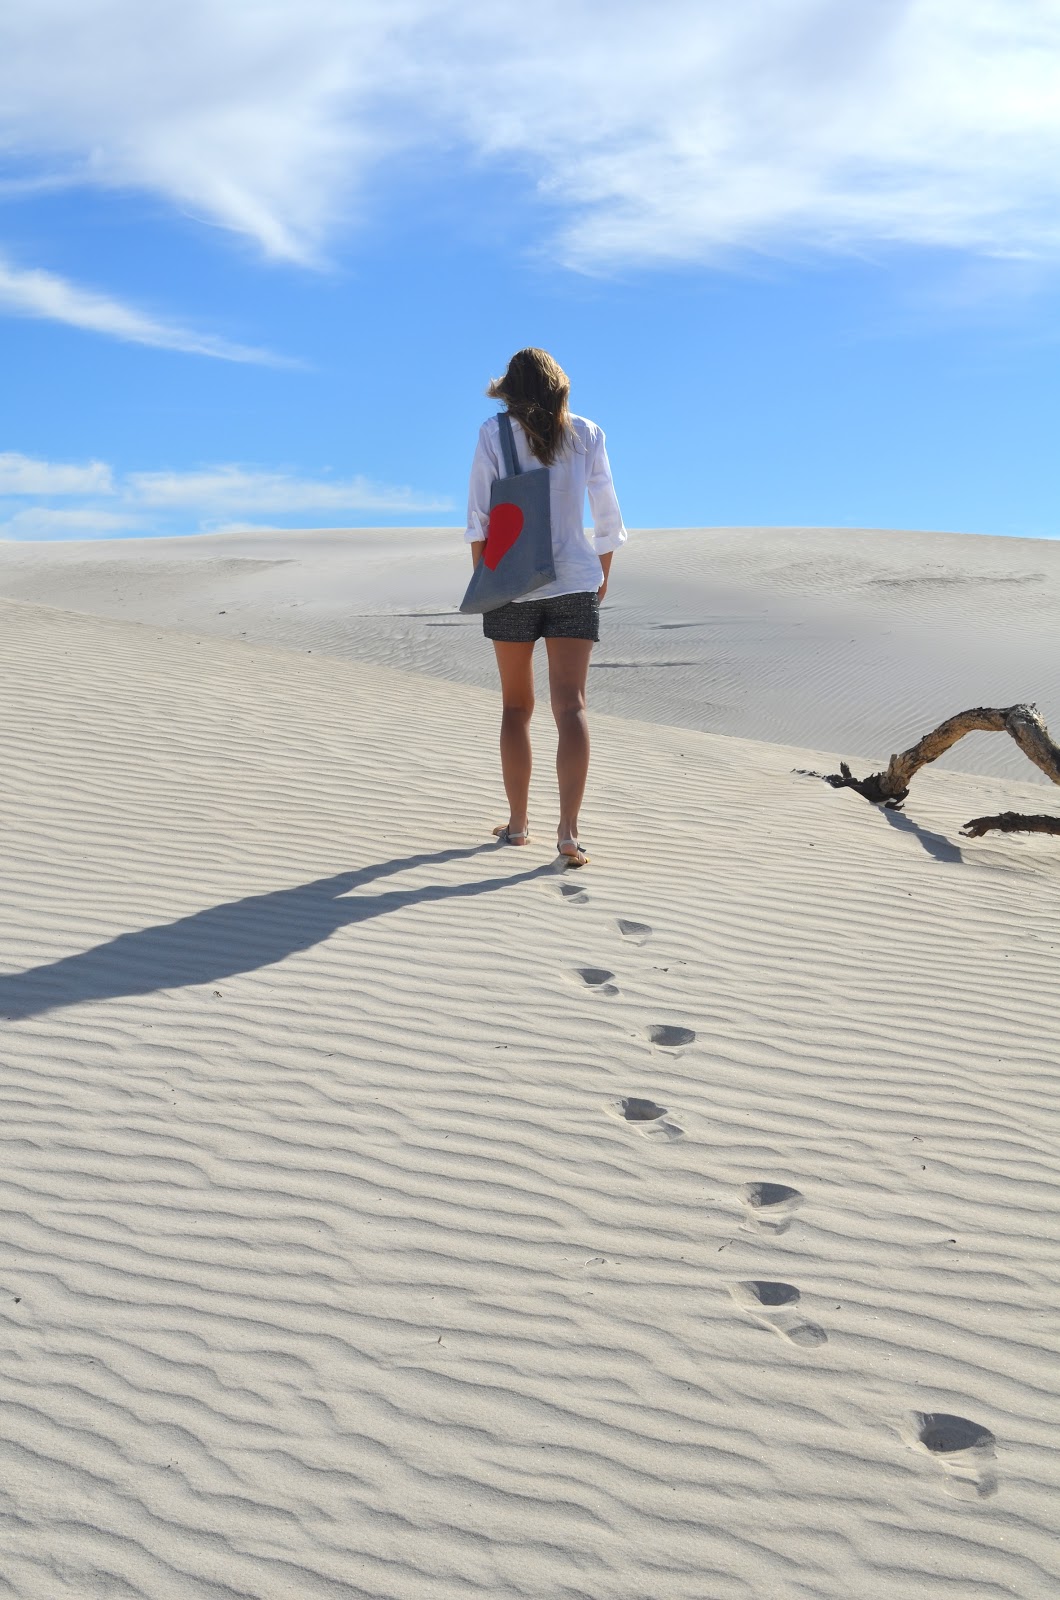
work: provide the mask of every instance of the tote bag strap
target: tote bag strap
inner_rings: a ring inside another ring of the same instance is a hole
[[[520,470],[517,457],[513,430],[510,416],[505,412],[498,415],[499,437],[503,462],[505,470],[504,475],[509,476],[519,475]]]

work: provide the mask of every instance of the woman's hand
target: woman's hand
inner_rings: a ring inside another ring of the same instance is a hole
[[[607,592],[609,576],[613,552],[606,552],[601,555],[600,559],[603,581],[597,592],[598,597],[598,601],[602,602]]]
[[[608,582],[606,577],[597,592],[597,597],[599,602],[602,602],[607,592]]]

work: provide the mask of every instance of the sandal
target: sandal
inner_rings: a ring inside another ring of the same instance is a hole
[[[493,835],[501,843],[513,845],[524,845],[530,841],[529,827],[518,833],[510,829],[509,825],[501,825],[493,829]]]
[[[590,859],[577,839],[569,837],[558,841],[557,850],[559,855],[570,868],[579,868],[587,864]],[[571,846],[575,846],[573,851],[565,850],[563,846]]]

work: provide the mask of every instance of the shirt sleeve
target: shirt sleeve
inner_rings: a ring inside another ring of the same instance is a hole
[[[620,547],[628,538],[615,491],[609,462],[605,446],[605,436],[602,430],[596,429],[591,448],[592,453],[589,472],[587,476],[587,486],[594,527],[592,542],[597,556],[612,551]]]
[[[502,475],[487,422],[481,427],[470,473],[467,522],[464,538],[466,543],[485,542],[487,538],[492,483]]]

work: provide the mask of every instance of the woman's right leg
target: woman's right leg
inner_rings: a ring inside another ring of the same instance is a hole
[[[516,834],[525,833],[527,826],[527,811],[532,762],[530,723],[534,707],[533,642],[509,642],[493,641],[501,680],[503,707],[500,740],[500,749],[503,781],[510,809],[509,830]]]

